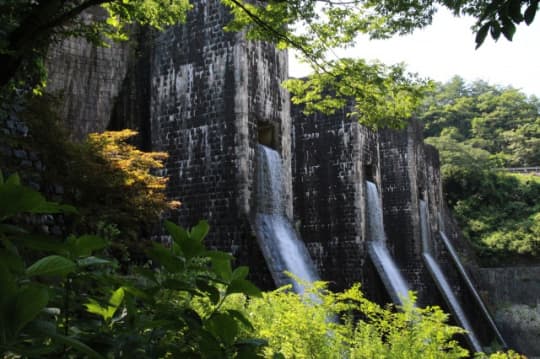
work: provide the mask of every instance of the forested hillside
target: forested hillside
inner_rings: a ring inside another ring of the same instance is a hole
[[[459,77],[455,77],[446,84],[436,84],[418,115],[419,119],[424,122],[426,142],[435,146],[440,151],[445,194],[465,234],[486,264],[494,264],[536,261],[540,253],[540,176],[511,174],[506,169],[510,167],[529,167],[540,166],[540,100],[533,96],[528,96],[516,89],[494,86],[482,81],[467,83]]]

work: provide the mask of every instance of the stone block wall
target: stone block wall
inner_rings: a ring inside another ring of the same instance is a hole
[[[369,167],[373,174],[377,173],[377,160],[374,134],[347,117],[344,110],[331,116],[316,114],[308,116],[301,113],[301,108],[293,106],[294,133],[293,138],[294,159],[293,164],[293,186],[295,215],[302,237],[319,269],[322,279],[330,282],[331,288],[341,290],[356,282],[368,283],[364,279],[364,267],[366,262],[365,241],[365,172],[364,167]]]
[[[46,91],[62,98],[59,114],[64,120],[67,128],[74,139],[79,140],[84,138],[88,133],[104,131],[108,127],[116,99],[120,93],[133,53],[136,43],[132,42],[110,43],[110,47],[98,47],[80,38],[65,40],[53,45],[49,51],[46,65],[48,70],[48,79]],[[104,11],[100,8],[93,8],[82,14],[87,21],[105,16]]]
[[[152,147],[169,153],[165,174],[170,178],[168,195],[184,203],[174,217],[181,223],[189,225],[203,218],[208,220],[212,228],[207,241],[211,246],[233,253],[241,264],[249,264],[254,272],[253,278],[264,288],[274,287],[252,230],[252,222],[256,209],[255,196],[257,163],[256,144],[263,143],[278,150],[283,157],[283,169],[290,180],[286,196],[291,197],[290,172],[290,120],[288,96],[279,85],[287,76],[286,54],[266,44],[246,42],[243,34],[226,33],[221,29],[230,19],[229,12],[216,0],[195,2],[186,24],[170,28],[157,37],[152,57],[151,94],[151,119]],[[292,215],[292,202],[287,211]]]

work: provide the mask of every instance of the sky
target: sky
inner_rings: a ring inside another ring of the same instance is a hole
[[[479,49],[475,50],[474,35],[470,28],[474,21],[470,18],[455,18],[448,10],[442,9],[435,15],[433,24],[410,35],[384,40],[371,41],[366,38],[361,38],[353,49],[348,49],[346,53],[348,57],[361,57],[371,60],[377,59],[386,64],[406,63],[409,71],[417,73],[422,77],[428,77],[444,83],[456,74],[468,81],[484,80],[494,85],[512,86],[522,90],[525,94],[540,97],[540,18],[529,26],[519,25],[511,43],[502,36],[496,43],[489,36]],[[290,53],[289,74],[294,77],[306,76],[309,72],[309,68],[295,60],[294,53]]]

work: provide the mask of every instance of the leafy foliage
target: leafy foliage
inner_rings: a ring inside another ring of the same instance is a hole
[[[268,345],[264,349],[264,357],[269,358],[319,358],[323,359],[360,358],[460,358],[469,356],[468,351],[459,346],[455,336],[464,333],[462,329],[447,324],[448,316],[436,307],[420,308],[414,305],[414,295],[402,308],[382,307],[366,299],[363,295],[358,284],[340,293],[334,293],[327,290],[324,283],[320,282],[312,285],[305,285],[307,291],[302,295],[293,294],[284,287],[272,292],[263,293],[263,297],[246,301],[241,298],[233,297],[228,305],[244,310],[255,329],[256,336],[268,339]],[[514,353],[494,353],[492,358],[522,358]],[[488,357],[481,353],[477,353],[478,358]]]
[[[152,266],[131,266],[132,274],[126,276],[119,273],[114,261],[107,257],[105,250],[109,243],[98,236],[70,236],[65,240],[43,236],[37,237],[20,225],[15,225],[16,216],[25,213],[43,213],[74,212],[73,208],[46,201],[39,193],[20,185],[18,177],[14,175],[4,181],[0,175],[0,191],[10,197],[0,197],[0,206],[3,210],[0,225],[0,286],[2,293],[0,300],[0,351],[1,355],[21,355],[27,357],[60,357],[85,356],[95,358],[132,356],[140,358],[175,357],[190,357],[213,358],[238,357],[242,353],[251,353],[254,359],[265,340],[252,340],[239,329],[251,326],[242,313],[221,307],[233,293],[260,297],[260,291],[246,279],[248,272],[244,266],[231,270],[231,256],[223,252],[208,251],[202,243],[209,229],[208,224],[203,221],[188,231],[170,222],[166,224],[172,239],[169,247],[155,242],[147,254],[153,261]],[[196,311],[192,304],[197,299],[206,303],[205,307]],[[5,198],[32,199],[6,203]],[[34,256],[39,256],[36,261],[29,260]]]
[[[536,257],[540,254],[538,224],[540,209],[540,181],[537,177],[505,174],[499,167],[540,166],[540,126],[540,103],[536,97],[528,97],[515,89],[494,87],[484,82],[476,82],[469,85],[457,77],[446,84],[439,85],[425,103],[418,117],[425,122],[426,142],[433,145],[439,150],[442,164],[441,168],[445,194],[466,236],[474,245],[487,264],[516,261],[518,257]]]
[[[160,152],[142,152],[129,142],[137,133],[130,130],[104,132],[100,134],[91,134],[85,142],[79,143],[71,141],[52,108],[55,102],[47,95],[39,97],[32,99],[22,116],[24,122],[29,126],[31,134],[39,134],[22,138],[15,138],[16,145],[40,154],[41,160],[48,165],[37,175],[45,177],[39,182],[62,187],[62,200],[77,207],[80,215],[68,222],[69,230],[75,233],[100,233],[114,229],[114,233],[108,234],[115,237],[112,247],[118,258],[125,257],[122,261],[127,262],[130,257],[142,256],[146,244],[138,238],[149,236],[151,232],[160,221],[160,216],[167,211],[178,207],[181,203],[166,199],[165,190],[167,179],[157,174],[168,154]]]

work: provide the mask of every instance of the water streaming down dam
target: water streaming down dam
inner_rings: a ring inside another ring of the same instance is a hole
[[[454,292],[444,273],[436,259],[432,256],[429,244],[429,237],[430,233],[429,228],[428,215],[426,203],[424,200],[420,200],[420,216],[421,236],[423,248],[423,257],[426,265],[431,275],[457,322],[461,327],[467,331],[466,336],[467,339],[472,348],[476,351],[482,351],[482,346],[476,334],[474,329]]]
[[[449,252],[454,265],[457,269],[458,273],[466,284],[466,288],[471,295],[479,310],[476,314],[483,319],[484,326],[491,332],[492,340],[497,342],[502,347],[507,349],[508,345],[497,327],[489,311],[484,303],[471,279],[460,260],[456,251],[452,244],[443,231],[440,231],[439,234],[446,250]]]
[[[319,279],[314,265],[304,244],[300,239],[290,220],[286,215],[285,206],[283,195],[282,162],[278,152],[266,146],[258,145],[257,150],[258,167],[257,178],[257,211],[255,219],[255,226],[258,241],[275,283],[278,287],[292,282],[295,292],[301,293],[305,290],[302,285],[283,273],[286,271],[291,273],[302,281],[310,283]]]
[[[367,201],[368,219],[370,230],[371,240],[368,244],[369,254],[374,264],[376,269],[380,276],[386,289],[395,303],[402,304],[404,299],[408,297],[409,286],[407,284],[395,262],[390,254],[386,245],[386,236],[384,230],[382,206],[375,183],[366,180],[367,194]]]

